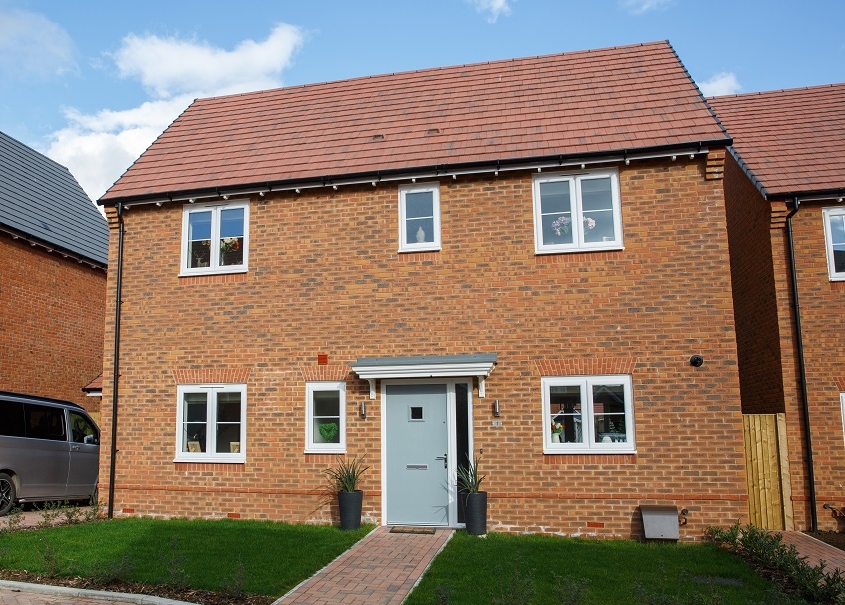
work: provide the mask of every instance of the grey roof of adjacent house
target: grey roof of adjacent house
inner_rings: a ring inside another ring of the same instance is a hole
[[[0,131],[0,228],[58,251],[67,252],[104,266],[108,264],[108,245],[109,231],[106,221],[68,169]]]

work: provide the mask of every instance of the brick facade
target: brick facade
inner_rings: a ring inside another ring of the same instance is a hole
[[[97,416],[100,398],[86,396],[81,389],[102,372],[106,280],[106,271],[30,244],[23,239],[16,239],[0,233],[0,255],[4,259],[0,303],[0,389],[68,400],[82,405]]]
[[[671,503],[690,510],[681,539],[698,539],[708,524],[728,524],[747,515],[739,382],[722,181],[718,178],[725,151],[718,149],[708,158],[644,161],[618,165],[625,250],[553,255],[535,255],[531,175],[528,171],[440,179],[442,251],[398,255],[398,185],[361,185],[254,196],[250,201],[249,273],[178,278],[182,232],[182,204],[134,206],[126,210],[115,509],[119,514],[255,518],[328,523],[334,516],[321,471],[334,462],[333,455],[305,455],[305,380],[324,377],[347,379],[347,453],[364,455],[371,468],[364,479],[364,516],[381,523],[381,409],[379,399],[369,401],[369,386],[347,367],[359,357],[498,353],[498,364],[486,382],[486,398],[473,397],[473,435],[487,481],[490,529],[620,537],[641,536],[638,504]],[[637,454],[620,455],[543,455],[541,376],[556,372],[625,371],[632,375]],[[230,380],[247,383],[247,458],[244,464],[175,464],[177,383]],[[104,382],[102,482],[109,476],[111,378],[111,347],[107,345]],[[106,342],[112,341],[115,280],[109,282]],[[502,427],[492,426],[491,403],[500,400]],[[117,265],[117,237],[111,237],[110,264]],[[702,368],[689,365],[692,354],[704,355]],[[368,402],[367,419],[355,412],[360,401]]]

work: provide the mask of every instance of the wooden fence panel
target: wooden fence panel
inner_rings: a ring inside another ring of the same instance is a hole
[[[792,529],[793,519],[788,474],[788,464],[786,442],[785,419],[783,414],[758,414],[754,415],[743,415],[743,425],[749,506],[749,522],[763,529],[777,530]]]

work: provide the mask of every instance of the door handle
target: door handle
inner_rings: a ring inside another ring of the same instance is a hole
[[[444,462],[444,468],[448,468],[448,454],[444,454],[443,456],[439,456],[435,457],[435,460],[443,460]]]
[[[75,445],[70,448],[74,451],[79,451],[80,447],[77,445]]]

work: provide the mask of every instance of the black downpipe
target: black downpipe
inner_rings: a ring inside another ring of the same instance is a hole
[[[119,365],[120,330],[122,287],[122,270],[124,239],[123,204],[119,201],[116,206],[118,222],[118,253],[115,304],[115,317],[113,363],[112,410],[111,444],[107,518],[112,520],[114,511],[114,492],[116,456],[118,451],[116,446],[117,434],[118,403]]]
[[[799,375],[801,383],[804,434],[807,451],[807,462],[808,484],[810,500],[811,528],[813,532],[818,531],[818,521],[816,507],[816,496],[814,472],[814,463],[811,436],[811,431],[804,352],[798,289],[798,285],[793,238],[792,218],[798,211],[801,204],[797,196],[794,200],[794,207],[786,217],[788,234],[789,255],[793,297],[794,314],[797,337],[797,347],[799,370]]]

